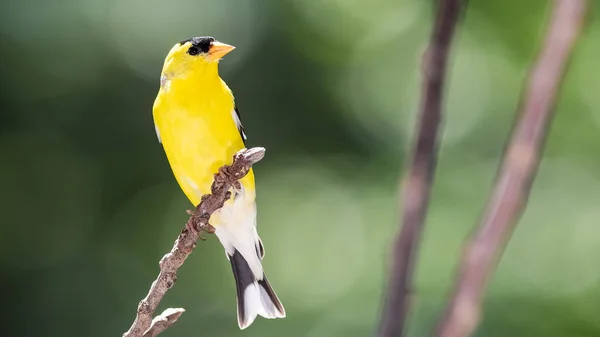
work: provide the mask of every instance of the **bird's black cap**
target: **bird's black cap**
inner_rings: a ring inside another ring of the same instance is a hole
[[[192,46],[195,47],[203,53],[207,53],[209,51],[211,43],[215,41],[215,38],[210,36],[204,36],[200,37],[195,37],[184,40],[180,42],[180,46],[188,42],[191,42]]]

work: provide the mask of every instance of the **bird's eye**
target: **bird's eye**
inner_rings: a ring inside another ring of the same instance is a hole
[[[188,49],[187,53],[190,55],[195,56],[193,55],[198,55],[200,51],[199,50],[197,47],[193,46],[192,46]]]

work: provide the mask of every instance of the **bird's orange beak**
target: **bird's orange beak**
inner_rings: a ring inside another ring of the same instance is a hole
[[[211,46],[208,53],[211,60],[215,61],[219,60],[223,57],[230,52],[235,49],[235,47],[227,44],[216,41],[214,41],[211,45]]]

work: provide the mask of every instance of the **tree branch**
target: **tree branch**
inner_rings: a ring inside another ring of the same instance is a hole
[[[437,159],[437,148],[438,130],[441,119],[441,108],[447,61],[454,30],[459,17],[461,6],[461,0],[441,0],[439,5],[435,24],[428,48],[423,56],[422,64],[423,78],[423,87],[418,122],[418,133],[414,142],[410,167],[404,180],[406,184],[402,190],[402,200],[404,204],[402,215],[400,231],[394,242],[392,260],[392,268],[389,279],[387,296],[379,329],[379,337],[393,337],[402,335],[410,304],[409,300],[412,283],[413,266],[416,259],[419,242],[429,202],[429,196]]]
[[[531,72],[525,99],[497,176],[495,186],[480,225],[463,253],[454,291],[445,313],[438,326],[435,336],[444,337],[461,337],[470,335],[480,320],[482,299],[486,282],[491,275],[504,248],[525,207],[542,155],[545,140],[553,114],[553,106],[568,61],[583,24],[586,6],[586,0],[556,0],[552,17],[542,50]]]
[[[152,284],[147,296],[139,303],[135,320],[129,330],[123,334],[123,337],[154,337],[177,321],[184,309],[168,309],[161,315],[153,320],[152,317],[167,290],[173,287],[177,280],[177,271],[194,249],[202,232],[214,233],[214,229],[208,222],[211,214],[221,208],[226,200],[230,198],[229,188],[239,186],[239,180],[247,174],[253,165],[264,157],[265,149],[260,147],[248,149],[242,149],[234,156],[232,165],[221,167],[214,177],[214,181],[211,187],[211,194],[203,196],[201,201],[194,211],[188,211],[190,218],[176,240],[171,251],[165,255],[159,262],[160,272],[157,278]]]

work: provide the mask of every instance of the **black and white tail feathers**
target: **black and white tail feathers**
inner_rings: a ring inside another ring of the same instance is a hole
[[[239,326],[242,330],[249,326],[255,319],[257,315],[267,318],[282,318],[286,316],[285,310],[283,306],[269,283],[264,273],[260,279],[255,276],[246,260],[237,249],[229,257],[236,284],[237,296],[237,313]],[[265,255],[259,240],[259,245],[257,245],[257,254],[260,260]]]
[[[251,325],[258,315],[267,318],[282,318],[286,316],[285,310],[266,277],[263,269],[262,262],[265,252],[256,227],[256,207],[254,190],[244,189],[237,194],[217,213],[213,213],[210,220],[215,228],[215,233],[225,250],[226,255],[230,262],[235,280],[236,286],[238,323],[241,330]]]

